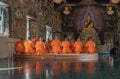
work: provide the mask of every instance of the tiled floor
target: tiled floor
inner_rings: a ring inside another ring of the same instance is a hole
[[[0,79],[120,79],[120,59],[118,58],[113,59],[115,58],[100,57],[100,60],[97,62],[84,62],[76,61],[72,62],[68,61],[44,61],[37,60],[30,61],[32,60],[21,61],[23,60],[16,61],[12,61],[12,59],[0,60]],[[15,68],[13,67],[21,67],[19,68]]]

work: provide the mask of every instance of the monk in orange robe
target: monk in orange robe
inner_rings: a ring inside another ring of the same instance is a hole
[[[52,52],[55,54],[60,54],[61,52],[61,43],[57,36],[56,35],[54,41],[53,39],[51,44],[52,48]]]
[[[16,52],[20,53],[24,53],[24,48],[23,39],[21,38],[20,40],[16,42],[15,48]]]
[[[78,38],[76,42],[74,44],[75,49],[75,53],[80,54],[82,51],[82,43],[79,38]]]
[[[33,41],[32,43],[31,38],[28,39],[30,40],[26,40],[24,41],[25,53],[27,54],[31,54],[35,53]]]
[[[62,51],[63,55],[65,53],[71,53],[72,52],[70,48],[71,45],[67,38],[64,39],[66,40],[62,42]]]
[[[37,55],[38,54],[47,54],[45,43],[43,41],[41,37],[40,40],[41,41],[37,41],[35,47]]]
[[[88,53],[93,54],[96,52],[95,44],[93,40],[90,38],[86,43],[86,49]]]

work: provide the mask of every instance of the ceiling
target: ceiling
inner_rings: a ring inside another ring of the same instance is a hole
[[[77,3],[83,0],[66,0],[67,2],[72,3]],[[111,0],[94,0],[94,1],[102,3],[107,3]]]
[[[67,3],[75,3],[73,4],[81,2],[83,0],[66,0]],[[99,3],[108,3],[112,0],[93,0]],[[116,5],[120,6],[120,2]]]

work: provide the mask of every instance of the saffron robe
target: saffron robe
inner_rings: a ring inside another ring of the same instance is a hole
[[[33,53],[31,54],[35,53],[34,47],[34,43],[33,45],[32,41],[26,40],[24,42],[25,52],[26,54]]]
[[[61,43],[58,39],[54,39],[54,41],[53,39],[51,44],[52,48],[52,52],[54,53],[56,53],[60,54],[61,52]]]
[[[38,41],[37,41],[35,46],[36,50],[36,53],[39,54],[47,54],[47,53],[44,42]]]
[[[78,41],[77,40],[74,44],[75,49],[75,53],[80,54],[82,51],[82,42]]]
[[[69,41],[63,41],[62,44],[63,49],[62,47],[62,53],[71,53],[72,52],[70,47],[71,45]]]
[[[88,53],[93,54],[96,52],[95,45],[94,41],[90,40],[88,42],[87,40],[86,47],[88,49],[86,49]]]
[[[23,53],[24,53],[24,45],[22,41],[17,41],[19,42],[16,42],[15,48],[16,52]]]

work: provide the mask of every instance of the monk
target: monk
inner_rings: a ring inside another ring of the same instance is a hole
[[[35,47],[37,55],[38,54],[47,54],[45,43],[43,42],[42,38],[38,39],[41,41],[37,41]]]
[[[35,53],[33,41],[32,43],[31,38],[30,36],[29,39],[24,41],[25,53],[28,54],[34,54]]]
[[[78,38],[76,42],[74,44],[75,49],[75,53],[80,54],[82,51],[82,45],[83,47],[82,43],[79,38]]]
[[[71,53],[72,52],[70,48],[71,45],[67,38],[64,39],[66,40],[62,42],[62,52],[63,54],[67,53]]]
[[[92,39],[91,37],[86,43],[86,51],[90,54],[94,54],[96,51],[95,44],[93,40]]]
[[[24,52],[24,48],[23,39],[21,37],[20,40],[16,42],[15,49],[16,52],[23,54]]]
[[[51,45],[52,49],[52,52],[55,54],[60,54],[61,52],[61,43],[57,36],[56,35],[54,41],[53,39]]]

